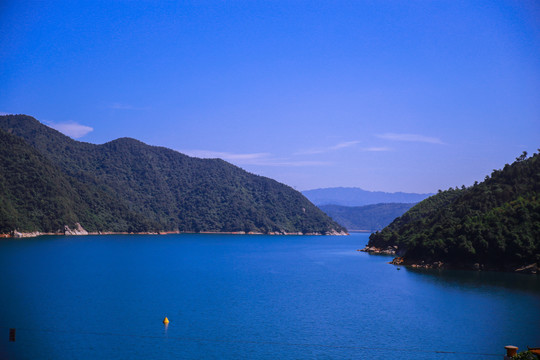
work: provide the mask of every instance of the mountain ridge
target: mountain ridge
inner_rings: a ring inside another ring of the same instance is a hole
[[[0,128],[7,143],[16,143],[23,147],[19,140],[25,141],[36,164],[41,164],[37,159],[42,159],[59,174],[57,180],[72,184],[72,192],[86,195],[82,197],[80,209],[72,204],[68,207],[70,216],[64,218],[71,225],[78,221],[88,231],[152,232],[166,231],[197,232],[317,233],[326,234],[344,233],[345,229],[331,219],[301,194],[290,187],[271,179],[249,173],[220,159],[197,159],[163,147],[147,145],[137,139],[121,138],[99,145],[76,141],[26,115],[0,115]],[[4,176],[3,180],[14,193],[1,199],[6,203],[10,199],[22,196],[23,188],[10,186],[11,178]],[[57,230],[51,225],[42,229],[44,223],[34,219],[33,225],[23,230],[48,232]],[[10,145],[3,148],[5,164],[18,155],[9,152]],[[4,222],[0,232],[11,231],[20,223],[12,219],[11,225]],[[29,217],[32,209],[22,209],[19,203],[21,218]],[[11,176],[24,174],[24,168],[15,168]],[[22,181],[30,190],[33,184],[23,177]]]
[[[427,193],[425,194],[399,192],[391,193],[379,191],[370,191],[355,187],[333,187],[331,188],[321,188],[302,191],[305,196],[316,205],[362,206],[386,203],[417,203],[434,194]]]

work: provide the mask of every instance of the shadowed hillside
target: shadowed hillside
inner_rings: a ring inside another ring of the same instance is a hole
[[[382,229],[389,224],[396,218],[400,216],[412,207],[415,204],[388,203],[390,204],[378,204],[352,207],[336,205],[323,205],[319,206],[323,211],[350,231],[359,230],[373,231]]]

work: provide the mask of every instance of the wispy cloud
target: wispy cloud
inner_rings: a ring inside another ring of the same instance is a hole
[[[64,134],[73,138],[79,138],[84,136],[94,130],[94,128],[74,122],[57,123],[49,122],[48,123],[49,126],[63,133]]]
[[[183,150],[182,153],[192,156],[202,158],[220,158],[224,160],[228,160],[251,161],[259,160],[265,158],[267,158],[271,155],[268,153],[236,153],[222,152],[206,150]]]
[[[393,149],[386,147],[370,147],[366,148],[363,148],[362,151],[371,152],[383,152],[390,151]]]
[[[345,148],[351,147],[359,143],[361,141],[347,141],[349,142],[345,142],[339,143],[329,148],[331,150],[337,150]]]
[[[329,165],[329,162],[315,161],[300,161],[283,158],[278,158],[269,153],[238,153],[222,152],[206,150],[179,150],[183,153],[192,156],[202,158],[219,158],[238,165],[248,165],[271,166],[298,167],[307,166],[322,166]]]
[[[146,107],[139,107],[128,104],[117,103],[113,103],[111,104],[106,107],[110,109],[121,110],[147,110],[150,108]]]
[[[435,144],[445,144],[441,139],[434,137],[430,137],[422,135],[416,134],[408,134],[388,133],[376,135],[378,138],[395,141],[418,142],[428,143]]]
[[[7,115],[13,115],[11,113],[3,112],[0,111],[0,116]]]
[[[303,150],[295,153],[295,155],[308,155],[321,154],[346,148],[348,148],[354,146],[359,143],[361,142],[359,141],[349,141],[345,142],[342,142],[332,146],[323,148],[311,149]]]

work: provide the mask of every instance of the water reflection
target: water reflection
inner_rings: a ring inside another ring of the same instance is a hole
[[[405,269],[409,274],[417,276],[423,281],[437,284],[445,286],[454,286],[462,288],[490,288],[497,287],[515,291],[540,294],[540,275],[522,274],[491,271],[446,270],[414,268],[404,266],[400,269]]]

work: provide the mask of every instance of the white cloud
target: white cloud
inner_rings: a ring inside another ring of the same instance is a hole
[[[367,148],[363,148],[362,151],[371,152],[380,152],[391,151],[391,148],[385,147],[369,147]]]
[[[0,112],[0,116],[7,115],[13,115],[10,113],[4,112]]]
[[[354,146],[359,143],[361,142],[359,141],[348,141],[346,142],[342,142],[337,144],[333,146],[323,148],[315,149],[311,149],[300,151],[295,153],[295,155],[308,155],[321,154],[346,148]]]
[[[320,161],[298,161],[287,159],[273,157],[271,153],[234,153],[205,150],[179,150],[183,153],[192,156],[202,158],[219,158],[238,165],[278,166],[292,167],[313,166],[320,166],[329,165],[329,163]]]
[[[417,134],[406,134],[390,133],[381,134],[377,135],[378,138],[395,141],[419,142],[435,144],[445,144],[438,138],[434,137],[430,137]]]
[[[93,128],[85,125],[79,124],[75,122],[55,123],[49,122],[48,125],[53,128],[63,133],[64,134],[73,138],[79,138],[84,136],[90,132],[94,130]]]

